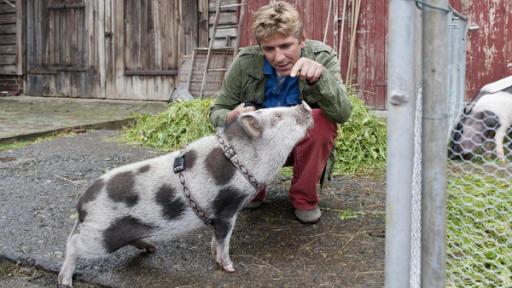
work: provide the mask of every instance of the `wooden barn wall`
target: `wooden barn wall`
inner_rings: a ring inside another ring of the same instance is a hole
[[[219,19],[217,26],[218,28],[215,37],[214,48],[230,47],[234,47],[234,39],[236,38],[237,34],[236,28],[224,28],[230,26],[238,24],[239,8],[235,7],[230,8],[225,8],[220,12]],[[208,4],[209,8],[208,26],[210,38],[213,34],[213,27],[218,0],[210,0]],[[239,3],[239,0],[223,0],[221,5],[229,5]],[[203,47],[207,47],[207,45]]]
[[[23,27],[22,15],[23,15],[23,0],[10,0],[11,5],[1,0],[0,2],[0,74],[9,75],[22,75],[23,71],[23,35],[22,31]]]
[[[341,70],[343,79],[354,87],[358,92],[358,96],[366,101],[369,106],[379,109],[385,109],[386,101],[387,78],[386,74],[388,0],[362,0],[356,35],[356,40],[353,55],[354,62],[351,71],[347,71],[350,50],[352,7],[354,1],[348,0],[344,20],[340,19],[343,15],[343,0],[335,0],[337,20],[333,31],[329,31],[327,42],[337,50],[342,47],[340,59]],[[480,1],[464,0],[450,0],[451,6],[469,18],[469,23],[478,25],[479,29],[468,32],[466,80],[466,100],[472,99],[483,85],[507,76],[512,75],[512,0],[484,0]],[[304,18],[304,23],[308,38],[322,40],[330,0],[313,1],[307,0],[286,0],[296,7]],[[258,8],[269,3],[269,0],[255,0],[249,1],[247,17],[244,22],[241,40],[241,46],[256,44],[250,29],[251,17]],[[338,35],[341,31],[342,22],[344,23],[343,40],[339,41]],[[347,76],[351,77],[353,81],[348,81]]]
[[[462,2],[460,11],[467,16],[470,26],[478,25],[479,29],[468,31],[467,61],[466,74],[466,100],[472,99],[477,95],[480,88],[486,84],[508,76],[512,75],[512,1],[508,0],[483,0],[479,1],[463,0],[458,0]]]
[[[114,99],[149,100],[168,100],[177,83],[178,65],[183,55],[191,54],[194,47],[207,45],[208,34],[207,30],[208,4],[206,0],[189,1],[185,0],[170,0],[166,1],[148,0],[106,0],[106,20],[107,30],[112,31],[112,35],[105,40],[105,48],[107,52],[106,63],[107,98]]]
[[[191,53],[196,46],[206,46],[208,42],[208,0],[165,0],[39,0],[28,1],[27,14],[27,59],[28,63],[27,80],[27,94],[31,95],[139,100],[167,100],[174,87],[180,58]]]
[[[113,65],[109,71],[107,82],[107,98],[116,99],[159,100],[167,100],[174,86],[174,79],[177,74],[177,64],[183,41],[182,35],[179,30],[179,8],[180,1],[176,0],[168,1],[145,1],[131,0],[117,1],[106,1],[111,3],[111,22],[112,36],[107,39],[105,44]]]
[[[385,109],[386,79],[386,47],[387,11],[388,1],[382,0],[377,1],[371,0],[363,0],[359,8],[360,12],[357,24],[356,39],[352,44],[351,35],[353,12],[357,7],[352,7],[354,1],[347,1],[346,7],[343,7],[344,0],[324,0],[320,1],[298,0],[292,1],[288,0],[299,12],[303,20],[307,38],[323,41],[325,36],[325,42],[339,52],[340,67],[343,80],[358,91],[358,96],[365,100],[367,104],[375,108]],[[269,3],[268,0],[249,1],[248,14],[244,22],[241,42],[241,46],[252,45],[256,42],[250,30],[250,25],[254,12],[260,7]],[[350,56],[352,64],[349,72],[348,68]],[[329,14],[329,7],[332,2],[331,13]],[[338,36],[343,33],[341,41]],[[327,26],[327,35],[325,33]]]
[[[323,41],[326,22],[329,21],[327,33],[327,43],[333,47],[334,42],[334,35],[337,31],[333,30],[333,20],[335,19],[338,12],[338,3],[344,1],[336,0],[322,0],[318,1],[308,0],[286,0],[298,10],[300,16],[303,20],[304,28],[308,39],[313,39]],[[241,46],[255,45],[256,41],[250,29],[253,15],[258,8],[272,2],[272,0],[248,0],[248,5],[243,23],[243,30],[241,33]],[[328,15],[330,2],[332,1],[333,5],[330,17]]]
[[[368,106],[378,109],[385,109],[386,103],[387,78],[386,74],[387,68],[387,33],[388,11],[388,1],[384,0],[363,0],[360,5],[360,14],[357,20],[357,25],[355,33],[355,40],[352,44],[352,36],[351,32],[354,28],[351,20],[354,15],[353,11],[359,8],[353,6],[353,1],[347,1],[345,17],[345,24],[342,39],[340,58],[342,74],[345,83],[353,88],[357,93],[359,98],[363,99]],[[343,11],[343,2],[338,10]],[[349,71],[349,59],[351,59],[351,68]],[[340,12],[340,18],[344,12]]]

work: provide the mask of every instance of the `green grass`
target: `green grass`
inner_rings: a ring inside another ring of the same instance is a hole
[[[149,147],[157,148],[166,151],[174,151],[182,148],[191,142],[203,136],[211,134],[215,131],[208,119],[208,108],[210,104],[210,100],[194,100],[190,101],[172,102],[167,110],[156,115],[142,114],[135,115],[135,124],[129,127],[124,129],[121,139],[132,144],[138,144]]]
[[[447,253],[448,255],[447,270],[449,282],[455,287],[512,287],[512,228],[511,224],[512,214],[512,180],[505,178],[471,172],[450,177],[448,183]]]
[[[353,96],[350,96],[353,108],[351,118],[345,123],[338,128],[338,136],[336,139],[336,161],[334,169],[334,174],[353,174],[362,173],[367,174],[371,172],[382,173],[385,169],[386,160],[387,132],[385,123],[369,113],[369,112],[363,101]]]
[[[125,142],[156,148],[166,151],[174,151],[199,138],[215,132],[208,119],[208,109],[211,99],[172,102],[167,110],[157,115],[140,114],[136,116],[134,125],[125,129],[121,138]],[[336,162],[333,172],[335,174],[345,174],[366,173],[370,171],[384,171],[386,151],[386,128],[385,124],[369,113],[363,102],[355,97],[350,95],[353,106],[353,114],[349,121],[339,127],[336,143]]]

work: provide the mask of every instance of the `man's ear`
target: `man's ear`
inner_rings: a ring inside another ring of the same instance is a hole
[[[238,121],[241,126],[246,133],[252,138],[257,138],[261,136],[262,132],[262,125],[261,125],[259,117],[258,117],[254,114],[243,114],[239,116]]]
[[[299,46],[302,48],[306,47],[305,46],[305,42],[307,35],[306,36],[306,31],[303,31],[301,37],[300,39],[299,37]]]

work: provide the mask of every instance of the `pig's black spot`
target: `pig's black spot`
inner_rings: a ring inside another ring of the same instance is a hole
[[[214,225],[214,231],[216,240],[220,243],[224,242],[225,239],[232,225],[230,221],[222,219],[215,219],[213,223]]]
[[[92,201],[96,199],[97,196],[101,190],[104,186],[104,182],[102,179],[98,179],[92,184],[80,198],[77,204],[76,208],[78,212],[79,218],[79,222],[83,222],[87,214],[87,212],[84,208],[83,206],[87,203]]]
[[[216,219],[228,219],[234,216],[241,206],[247,195],[242,194],[239,190],[233,187],[229,186],[220,190],[218,195],[215,198],[213,202],[213,208],[215,215],[215,221],[219,221]]]
[[[139,219],[129,216],[118,219],[107,228],[103,233],[105,248],[109,253],[113,252],[122,247],[138,239],[146,238],[151,235],[151,231],[153,230],[154,226],[144,223]]]
[[[228,183],[232,178],[236,170],[235,166],[225,157],[221,148],[217,147],[213,149],[208,155],[206,159],[206,165],[207,169],[212,176],[215,181],[216,185],[224,185]]]
[[[149,171],[151,167],[150,165],[145,165],[141,167],[138,170],[139,173],[144,173]]]
[[[185,169],[191,169],[194,165],[197,159],[197,155],[196,151],[192,150],[191,150],[189,151],[188,151],[184,154],[185,158]]]
[[[137,204],[139,197],[134,190],[134,186],[135,182],[133,173],[129,171],[114,175],[107,184],[107,191],[109,196],[113,201],[118,202],[124,202],[127,206],[131,207]]]
[[[178,217],[183,214],[186,208],[184,203],[180,199],[175,196],[176,192],[174,188],[168,185],[164,185],[159,188],[156,194],[156,201],[162,208],[162,213],[163,217],[170,220]]]

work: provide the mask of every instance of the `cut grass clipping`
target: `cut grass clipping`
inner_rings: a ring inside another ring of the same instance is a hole
[[[145,114],[137,115],[133,126],[125,129],[122,138],[126,142],[160,149],[166,151],[173,151],[183,148],[187,144],[199,138],[213,133],[214,129],[210,124],[208,117],[208,108],[212,100],[208,99],[197,100],[175,102],[171,103],[166,111],[154,116]],[[339,127],[336,142],[336,160],[334,174],[349,174],[384,168],[386,152],[386,125],[370,114],[362,101],[355,97],[351,96],[353,107],[353,112],[349,121]]]

